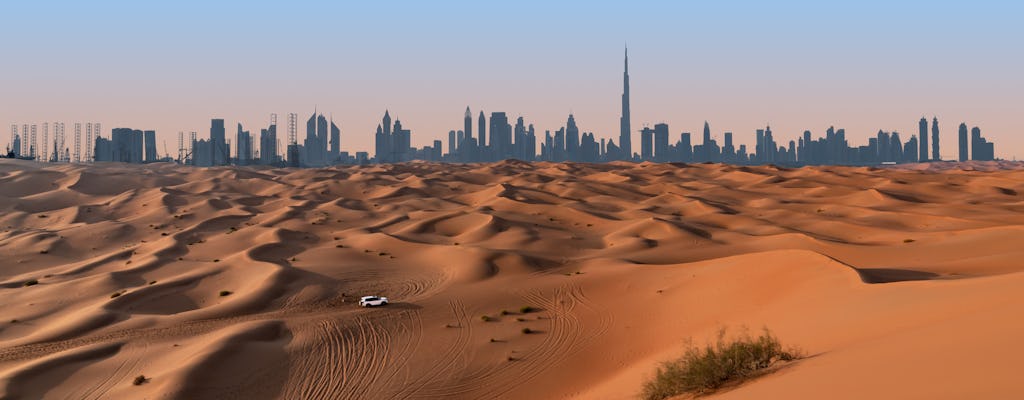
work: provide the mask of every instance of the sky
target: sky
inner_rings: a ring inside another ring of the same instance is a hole
[[[699,133],[707,120],[716,138],[731,130],[737,143],[753,147],[755,130],[769,124],[779,143],[795,140],[805,129],[820,137],[830,125],[845,129],[851,145],[863,145],[880,130],[900,132],[904,140],[915,134],[920,117],[939,118],[943,159],[956,158],[957,125],[978,126],[995,145],[996,157],[1024,159],[1024,126],[1016,121],[1024,112],[1024,1],[875,1],[843,2],[799,1],[527,1],[505,2],[457,1],[172,1],[0,1],[0,122],[6,123],[0,143],[9,142],[9,124],[66,122],[69,141],[74,122],[100,122],[107,136],[112,128],[154,129],[175,156],[179,130],[208,137],[211,118],[225,118],[232,139],[237,122],[256,135],[277,112],[283,140],[287,113],[299,113],[299,137],[304,137],[304,121],[316,110],[332,118],[342,130],[342,151],[373,151],[373,133],[385,110],[412,132],[413,146],[427,145],[461,127],[466,106],[474,113],[502,111],[533,124],[539,134],[562,127],[571,112],[582,130],[603,138],[618,138],[624,45],[629,47],[632,127],[668,123],[674,139],[682,132]]]

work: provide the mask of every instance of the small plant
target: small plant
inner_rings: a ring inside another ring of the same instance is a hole
[[[220,260],[218,259],[214,259],[213,262],[216,263],[220,262]]]
[[[133,385],[138,386],[139,386],[147,382],[149,380],[143,375],[139,375],[133,379]]]
[[[155,280],[152,281],[151,282],[150,280],[149,285],[153,285],[157,283],[157,281]]]
[[[23,287],[24,285],[25,287],[37,285],[39,283],[38,280],[34,279],[32,279],[23,283]]]
[[[528,320],[525,318],[519,317],[515,319],[517,320],[516,321],[520,322],[524,322]]]
[[[38,253],[43,254],[48,254],[48,250],[44,250],[46,249],[42,250]]]
[[[907,238],[909,239],[904,239],[903,242],[906,243],[911,243],[915,241],[914,239],[911,239]]]
[[[525,314],[530,313],[536,311],[536,308],[535,308],[531,306],[524,306],[519,309],[520,313]]]
[[[20,321],[16,319],[13,319],[9,322],[13,324],[13,323],[17,323]]]
[[[122,293],[120,292],[115,292],[110,295],[111,300],[112,299],[116,298],[120,296],[121,296]]]
[[[486,315],[482,315],[481,318],[482,321],[485,322],[490,322],[494,320],[492,317]]]
[[[334,247],[338,248],[344,248],[345,246],[341,244],[339,244]]]
[[[500,314],[503,316],[506,316],[511,314],[512,313],[507,310],[501,310]]]
[[[493,343],[495,343],[499,341],[493,338],[490,338],[490,342]]]
[[[520,331],[524,334],[531,334],[535,332],[532,329],[528,328],[524,328]]]
[[[233,292],[225,290],[219,292],[219,296],[223,297],[228,296],[232,294],[233,294]]]
[[[779,361],[790,361],[799,357],[799,353],[791,349],[784,349],[781,344],[766,328],[760,336],[754,338],[745,333],[727,341],[724,328],[719,334],[716,343],[707,345],[703,348],[690,345],[682,357],[674,361],[664,363],[658,370],[655,377],[644,385],[642,398],[646,400],[660,400],[688,393],[699,395],[709,393],[731,381],[740,381],[762,373]]]

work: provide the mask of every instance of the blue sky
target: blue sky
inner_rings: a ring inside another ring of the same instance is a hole
[[[1023,5],[1017,2],[776,2],[730,1],[700,2],[413,2],[240,2],[32,1],[0,4],[3,65],[0,76],[0,123],[103,122],[105,129],[121,126],[155,130],[173,145],[177,131],[207,133],[210,118],[221,117],[257,132],[272,113],[298,112],[303,119],[317,107],[340,122],[345,150],[370,150],[373,130],[386,107],[413,131],[413,144],[424,145],[460,127],[464,107],[522,115],[540,131],[559,129],[571,110],[583,129],[608,138],[617,137],[623,44],[630,44],[634,127],[661,122],[669,123],[674,136],[683,131],[697,132],[707,119],[716,135],[733,130],[739,143],[752,143],[754,129],[770,123],[778,138],[794,139],[807,128],[819,136],[830,124],[845,128],[855,145],[882,129],[910,137],[920,116],[938,116],[943,132],[943,156],[955,156],[955,128],[962,120],[997,141],[997,157],[1024,157],[1024,140],[1014,118],[1024,109]]]

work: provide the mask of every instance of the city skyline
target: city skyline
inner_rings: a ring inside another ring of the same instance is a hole
[[[1021,108],[1024,85],[1015,72],[1024,67],[1020,56],[1009,53],[1021,5],[988,3],[965,6],[925,3],[896,4],[880,12],[881,4],[822,6],[792,2],[770,6],[741,3],[738,7],[644,3],[633,6],[575,3],[502,8],[499,12],[466,9],[468,4],[404,5],[388,12],[372,5],[335,5],[311,2],[325,12],[309,18],[324,23],[318,28],[307,28],[295,9],[258,4],[245,10],[236,33],[196,42],[204,34],[222,33],[217,18],[228,15],[232,5],[213,5],[208,14],[198,15],[196,6],[126,6],[64,4],[53,11],[32,5],[3,5],[17,20],[0,29],[18,38],[53,19],[78,30],[71,38],[66,27],[7,44],[22,62],[9,64],[4,85],[10,92],[0,100],[0,120],[10,124],[100,122],[107,128],[128,127],[156,131],[159,154],[164,154],[164,140],[174,156],[178,132],[205,132],[208,119],[217,118],[252,129],[268,126],[270,114],[306,113],[315,108],[332,114],[348,151],[373,151],[373,131],[383,109],[402,114],[403,124],[413,130],[412,145],[422,148],[463,125],[453,110],[504,111],[513,122],[521,115],[540,131],[562,127],[568,114],[574,114],[581,128],[600,138],[620,141],[621,45],[628,41],[631,55],[642,62],[630,64],[633,152],[637,152],[641,127],[669,123],[673,131],[699,132],[705,119],[717,128],[711,136],[723,143],[723,132],[734,132],[736,144],[754,145],[751,133],[770,124],[779,138],[798,138],[807,129],[820,136],[829,126],[844,127],[851,142],[865,142],[880,130],[900,132],[905,139],[916,132],[913,121],[923,116],[949,122],[942,129],[942,159],[958,159],[956,124],[978,125],[996,143],[995,157],[1020,158],[1024,143],[1014,119]],[[494,21],[528,21],[542,26],[535,33],[486,30]],[[543,26],[569,15],[589,22],[571,33]],[[355,41],[346,39],[375,24],[401,27]],[[115,20],[138,29],[131,38],[101,24]],[[650,22],[644,30],[605,23],[643,18]],[[280,38],[257,28],[261,24],[294,28]],[[681,24],[667,24],[670,15],[700,15]],[[307,64],[299,54],[322,54],[323,62]],[[260,61],[264,50],[294,54]],[[905,28],[874,32],[872,26],[885,23]],[[178,31],[179,22],[193,24],[195,32]],[[142,61],[151,68],[116,62],[131,59]],[[54,62],[54,55],[88,62]],[[413,39],[401,33],[415,29],[423,35]],[[304,33],[315,40],[284,40]],[[762,20],[771,28],[750,30]],[[96,52],[71,49],[76,44]],[[472,17],[488,14],[490,22]]]

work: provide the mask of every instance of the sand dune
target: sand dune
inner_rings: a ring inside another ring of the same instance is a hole
[[[685,340],[705,341],[723,327],[770,327],[783,342],[801,347],[808,357],[778,371],[710,396],[714,398],[1015,398],[1024,395],[1017,364],[1024,354],[1015,340],[1024,336],[1024,262],[1024,164],[1011,162],[922,164],[887,168],[751,166],[615,163],[595,165],[509,162],[461,165],[419,163],[319,169],[216,168],[200,169],[171,165],[49,165],[2,159],[0,179],[0,398],[322,399],[632,399],[661,362],[681,355]],[[394,304],[378,309],[361,309],[354,302],[367,293],[389,296]]]

